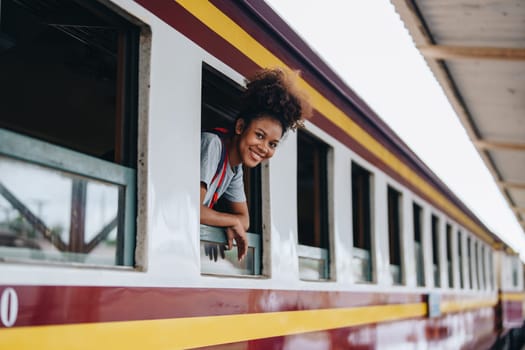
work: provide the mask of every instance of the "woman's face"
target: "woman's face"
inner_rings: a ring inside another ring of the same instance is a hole
[[[252,120],[250,124],[246,126],[244,119],[239,119],[236,124],[235,133],[239,135],[238,148],[238,156],[241,163],[246,166],[251,168],[256,166],[264,160],[271,158],[274,154],[277,147],[282,136],[283,132],[281,124],[274,118],[267,116],[262,116]]]

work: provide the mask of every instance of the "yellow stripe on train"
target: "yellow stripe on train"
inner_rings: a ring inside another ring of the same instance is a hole
[[[500,295],[500,299],[503,301],[519,301],[521,302],[525,301],[525,293],[515,292],[517,293],[501,293]]]
[[[455,300],[443,301],[440,308],[442,313],[450,313],[488,307],[492,307],[496,306],[498,302],[498,298],[487,298],[489,299],[483,298],[485,299],[463,300]]]
[[[301,79],[301,83],[308,92],[311,98],[313,106],[329,120],[361,144],[410,183],[437,203],[459,222],[490,244],[494,244],[493,238],[445,197],[414,172],[394,155],[354,122],[344,113],[305,81]],[[177,0],[177,2],[212,30],[231,44],[261,67],[272,66],[286,66],[281,60],[252,37],[237,24],[208,1],[182,0]]]
[[[402,304],[371,306],[351,308],[310,310],[234,315],[134,321],[97,323],[13,328],[0,330],[0,349],[35,350],[33,349],[45,350],[68,349],[89,350],[101,348],[130,350],[135,349],[184,349],[287,335],[346,327],[425,316],[427,312],[426,303],[415,303],[413,304]]]

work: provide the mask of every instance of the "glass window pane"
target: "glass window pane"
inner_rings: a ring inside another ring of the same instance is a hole
[[[416,267],[416,272],[417,286],[425,286],[424,265],[422,245],[422,208],[414,202],[413,204],[413,218],[414,240],[415,259]]]
[[[357,282],[366,282],[372,280],[371,275],[371,267],[370,252],[367,250],[361,249],[354,247],[353,252],[352,267],[354,280]]]
[[[299,275],[300,279],[305,280],[319,280],[325,278],[325,261],[321,259],[317,259],[304,257],[299,257]]]
[[[119,215],[123,215],[123,208],[118,209],[123,186],[107,183],[48,168],[11,159],[0,156],[0,237],[0,257],[7,258],[37,259],[51,261],[109,265],[117,264],[117,234],[119,222]]]
[[[255,256],[253,247],[249,247],[246,255],[243,260],[239,262],[238,259],[237,247],[235,246],[230,250],[225,250],[225,244],[205,240],[200,240],[201,272],[207,274],[241,275],[255,275]]]

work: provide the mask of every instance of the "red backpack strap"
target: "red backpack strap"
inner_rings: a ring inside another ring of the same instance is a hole
[[[211,181],[212,184],[219,176],[219,181],[217,185],[216,190],[213,195],[208,208],[213,208],[218,200],[218,191],[220,187],[223,182],[227,170],[228,162],[228,156],[226,147],[223,138],[228,132],[228,130],[223,128],[215,128],[207,132],[215,134],[220,137],[222,147],[221,148],[221,155],[219,163],[215,173]]]

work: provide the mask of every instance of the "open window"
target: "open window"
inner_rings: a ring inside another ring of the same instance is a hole
[[[475,281],[475,285],[477,289],[481,289],[480,267],[480,261],[479,256],[480,258],[479,251],[479,245],[477,240],[474,240],[474,267],[475,275],[474,274]]]
[[[251,169],[243,167],[243,179],[250,216],[250,226],[247,234],[249,247],[247,255],[240,263],[237,259],[237,247],[228,251],[224,249],[226,242],[226,236],[223,229],[201,225],[200,237],[201,241],[201,272],[207,274],[246,275],[257,275],[261,274],[262,232],[262,206],[261,165]],[[244,88],[233,80],[204,62],[202,68],[201,130],[205,131],[217,128],[224,128],[231,131],[240,111],[240,99]],[[228,212],[227,202],[219,200],[213,209]]]
[[[520,256],[516,255],[515,256],[511,256],[511,261],[512,281],[512,287],[516,288],[519,287],[519,278],[520,262],[519,257]]]
[[[434,284],[435,287],[441,287],[440,279],[441,275],[440,264],[440,250],[439,227],[439,220],[437,216],[433,215],[431,217],[431,224],[432,246],[432,253]]]
[[[494,251],[491,249],[489,249],[488,259],[489,271],[489,280],[490,290],[495,290],[496,288],[495,277],[495,273],[494,268],[495,270],[494,261]]]
[[[473,290],[474,286],[473,281],[472,260],[472,244],[470,236],[467,236],[467,244],[466,242],[467,250],[467,271],[466,271],[468,283],[468,288]]]
[[[401,193],[390,186],[388,186],[387,193],[388,215],[388,226],[389,248],[389,252],[390,272],[393,284],[402,284],[403,280],[401,260]]]
[[[460,288],[463,289],[465,288],[464,271],[464,259],[463,259],[465,252],[464,246],[462,238],[462,233],[459,229],[457,232],[458,254],[458,258],[459,278]]]
[[[354,162],[351,164],[352,198],[353,239],[353,273],[355,282],[370,282],[373,280],[372,271],[372,252],[371,237],[372,233],[371,224],[371,189],[372,177],[371,173]]]
[[[297,202],[298,224],[298,242],[299,270],[300,278],[304,280],[324,280],[329,279],[329,241],[328,178],[328,158],[329,146],[309,133],[299,130],[297,136]]]
[[[484,290],[490,289],[489,288],[489,286],[487,282],[487,264],[486,259],[487,261],[486,248],[484,244],[481,247],[481,264],[482,272],[481,270],[482,278],[482,286]]]
[[[413,204],[413,219],[414,241],[414,250],[415,258],[416,274],[416,278],[417,286],[425,286],[424,263],[423,255],[422,234],[422,208],[414,202]]]
[[[449,288],[453,288],[453,261],[452,246],[453,242],[452,237],[452,227],[448,222],[446,225],[446,256],[447,262],[448,282],[448,286]]]
[[[6,261],[30,260],[97,265],[134,265],[136,202],[138,72],[140,27],[97,2],[81,2],[61,0],[24,1],[4,0],[0,2],[0,209],[0,259]]]

